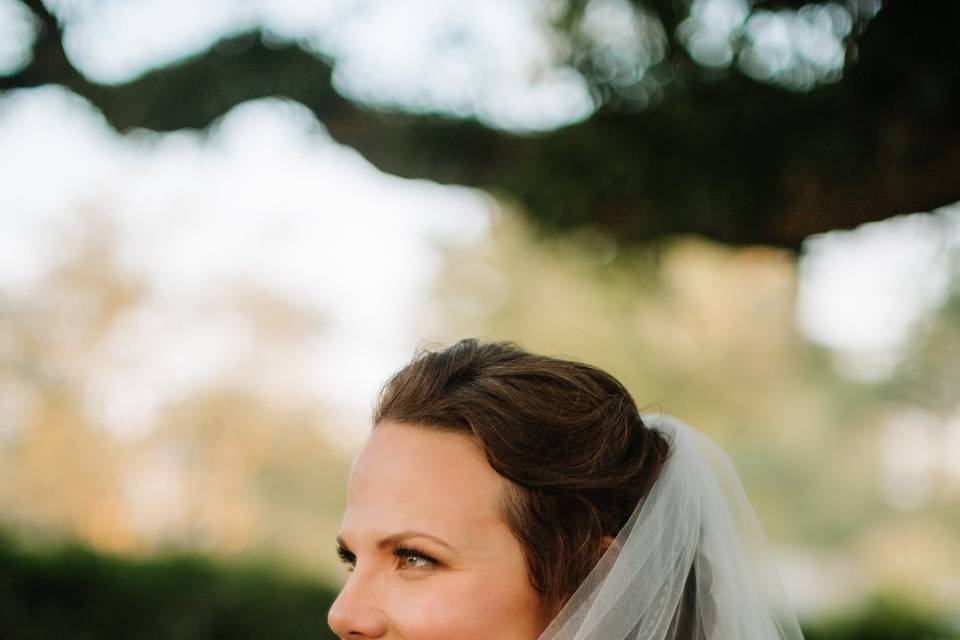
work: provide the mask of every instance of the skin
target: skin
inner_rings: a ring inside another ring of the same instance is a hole
[[[328,624],[340,639],[355,640],[370,638],[389,640],[535,640],[550,622],[540,612],[539,599],[530,583],[521,546],[498,513],[498,500],[507,482],[491,468],[478,447],[467,436],[385,421],[374,430],[352,467],[348,483],[347,506],[339,534],[348,551],[348,579],[328,613]],[[451,549],[427,537],[411,537],[378,545],[381,540],[408,529],[428,533],[446,542]],[[412,545],[436,560],[435,565],[417,556],[395,555],[397,548]]]

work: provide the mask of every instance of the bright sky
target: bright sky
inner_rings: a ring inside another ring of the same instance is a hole
[[[117,225],[121,265],[149,281],[154,294],[145,317],[138,317],[119,337],[118,354],[130,346],[137,351],[118,358],[116,376],[98,385],[115,424],[138,425],[157,402],[197,383],[228,363],[246,336],[228,319],[211,312],[222,287],[233,284],[255,285],[317,312],[330,323],[312,355],[316,391],[323,401],[348,410],[367,411],[377,385],[410,356],[428,319],[419,315],[442,248],[476,241],[487,232],[491,203],[485,195],[475,191],[389,177],[379,173],[351,150],[331,143],[308,111],[294,103],[266,100],[241,105],[216,126],[207,142],[186,133],[128,140],[114,135],[91,107],[62,90],[47,88],[11,95],[0,101],[0,174],[6,177],[0,195],[0,291],[23,296],[69,249],[78,205],[89,204]]]
[[[945,301],[951,285],[951,257],[955,266],[960,248],[960,206],[953,205],[935,215],[906,215],[862,226],[854,231],[837,231],[807,239],[805,253],[800,263],[798,311],[799,326],[810,339],[835,349],[837,366],[851,378],[876,381],[887,376],[898,361],[910,333],[921,320]]]
[[[488,232],[492,201],[475,191],[389,177],[376,171],[354,152],[331,142],[312,115],[297,104],[266,99],[237,107],[215,126],[208,140],[185,133],[125,138],[114,135],[91,106],[60,89],[45,88],[6,95],[0,102],[0,292],[23,294],[54,263],[71,231],[78,202],[98,205],[120,230],[121,263],[153,284],[152,302],[117,335],[115,372],[91,384],[93,396],[117,430],[136,429],[159,403],[228,365],[249,335],[206,305],[226,283],[252,283],[314,309],[331,322],[327,334],[302,358],[319,399],[364,418],[379,383],[409,357],[431,319],[424,316],[427,288],[438,268],[438,247],[481,241]],[[338,56],[337,82],[352,95],[478,114],[499,125],[544,128],[584,117],[591,108],[580,79],[552,66],[548,35],[537,25],[544,3],[510,0],[476,3],[413,1],[382,3],[213,0],[209,2],[126,0],[98,3],[99,11],[82,12],[68,33],[68,51],[85,73],[101,81],[120,81],[151,66],[204,48],[221,33],[258,22],[288,35],[295,34]],[[810,239],[801,262],[798,325],[810,339],[835,349],[838,365],[851,376],[873,380],[888,373],[911,326],[945,299],[948,283],[947,246],[960,247],[960,209],[937,217],[911,216]],[[726,24],[743,8],[734,0],[700,1],[704,15],[720,11],[713,24]],[[0,33],[25,33],[12,0],[0,0]],[[15,59],[0,46],[0,66]],[[67,13],[84,4],[59,0]]]
[[[91,78],[104,82],[121,82],[149,68],[204,49],[223,35],[259,26],[286,39],[297,39],[313,50],[336,59],[334,81],[342,93],[373,102],[402,104],[407,108],[475,115],[497,126],[533,129],[550,128],[588,116],[594,107],[583,79],[570,69],[556,68],[554,51],[542,17],[551,4],[529,0],[488,0],[479,4],[440,0],[405,0],[397,2],[361,2],[357,0],[332,0],[308,3],[297,0],[213,0],[200,3],[187,0],[128,0],[104,3],[95,10],[82,11],[68,31],[67,50],[74,62]]]

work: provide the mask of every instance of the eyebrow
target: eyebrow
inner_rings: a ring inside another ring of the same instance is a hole
[[[382,549],[396,545],[407,538],[420,537],[429,539],[453,552],[457,551],[454,547],[437,537],[426,533],[413,530],[405,530],[386,537],[380,540],[376,545],[378,549]],[[343,549],[350,551],[349,547],[339,534],[335,540]]]

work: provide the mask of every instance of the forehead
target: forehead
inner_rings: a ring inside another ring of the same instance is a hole
[[[490,467],[478,445],[469,436],[411,425],[383,422],[375,429],[353,464],[349,479],[343,529],[361,535],[366,531],[387,534],[406,529],[424,530],[447,539],[451,544],[466,543],[471,535],[502,524],[497,505],[506,481]]]

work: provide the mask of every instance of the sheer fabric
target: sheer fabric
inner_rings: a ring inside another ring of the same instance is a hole
[[[664,433],[673,446],[661,474],[646,497],[642,500],[597,565],[542,634],[538,640],[804,640],[796,616],[779,579],[764,534],[728,456],[707,436],[669,415],[642,414],[643,423]]]

